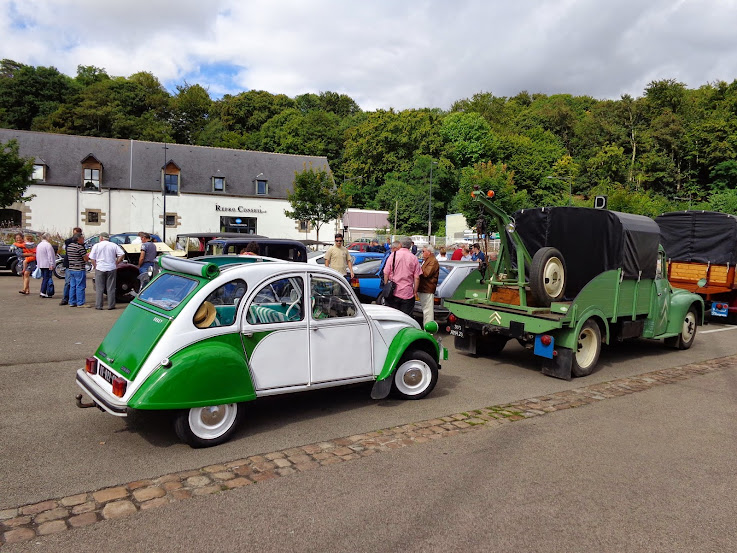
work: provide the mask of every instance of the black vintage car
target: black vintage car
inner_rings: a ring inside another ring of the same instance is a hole
[[[9,245],[0,244],[0,269],[5,270],[9,270],[15,273],[18,260],[13,247]]]

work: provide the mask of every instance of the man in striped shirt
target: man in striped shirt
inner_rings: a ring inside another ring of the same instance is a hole
[[[74,307],[89,307],[85,305],[86,275],[86,269],[85,265],[88,258],[88,255],[84,246],[84,236],[80,233],[74,233],[72,240],[67,246],[66,250],[69,266],[67,271],[70,276],[69,306]]]

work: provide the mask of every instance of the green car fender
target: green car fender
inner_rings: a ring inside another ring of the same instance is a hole
[[[697,313],[697,318],[699,326],[703,324],[704,310],[704,304],[703,300],[699,295],[680,289],[673,289],[670,302],[670,313],[665,334],[673,336],[681,333],[685,317],[691,306],[695,306]]]
[[[244,355],[240,334],[233,333],[208,338],[184,348],[171,356],[169,367],[160,366],[152,373],[130,400],[129,407],[144,410],[158,410],[191,408],[239,402],[255,399],[256,395]]]
[[[610,331],[608,319],[600,309],[594,307],[590,307],[575,317],[577,321],[574,329],[563,329],[551,332],[555,337],[557,345],[575,350],[579,334],[585,322],[593,317],[603,330],[602,335],[602,342],[608,344],[610,339]]]
[[[437,342],[431,335],[424,331],[419,329],[408,327],[401,330],[396,334],[391,343],[381,372],[377,377],[377,381],[381,381],[391,376],[405,352],[411,347],[419,349],[428,353],[436,360],[439,358],[439,346]]]

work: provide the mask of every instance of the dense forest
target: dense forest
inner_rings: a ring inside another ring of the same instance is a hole
[[[652,81],[638,98],[623,96],[617,100],[598,100],[589,96],[551,95],[522,92],[512,97],[500,97],[485,91],[455,102],[448,111],[435,108],[365,112],[348,96],[333,92],[289,96],[254,90],[213,100],[202,85],[183,83],[171,95],[152,73],[142,72],[118,78],[95,66],[80,66],[73,79],[52,67],[34,67],[4,59],[0,64],[0,127],[68,134],[168,142],[328,157],[335,179],[357,207],[397,211],[399,232],[422,233],[427,229],[431,172],[432,176],[433,228],[442,231],[446,213],[463,211],[471,222],[476,218],[469,192],[475,185],[496,191],[496,199],[509,211],[532,206],[568,204],[591,206],[593,195],[607,194],[611,209],[653,216],[673,209],[711,209],[737,214],[737,83],[715,82],[692,89],[675,80]]]

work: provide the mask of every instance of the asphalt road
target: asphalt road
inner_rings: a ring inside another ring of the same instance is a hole
[[[166,417],[154,416],[132,425],[94,409],[79,410],[74,404],[75,386],[74,373],[97,346],[120,312],[62,307],[54,300],[17,294],[21,279],[0,273],[0,312],[2,316],[0,371],[0,431],[3,437],[0,454],[2,488],[0,509],[254,455],[262,453],[522,399],[673,366],[737,354],[736,328],[713,325],[702,328],[692,349],[684,352],[667,349],[660,343],[640,341],[603,349],[598,371],[588,378],[567,382],[541,376],[531,355],[513,343],[497,358],[472,358],[454,352],[450,338],[451,359],[444,364],[436,390],[424,401],[371,401],[369,385],[263,399],[248,405],[247,418],[231,442],[215,448],[196,451],[178,442]],[[458,469],[435,469],[427,458],[409,465],[399,456],[395,470],[411,473],[410,482],[429,469],[451,481],[458,477]],[[592,407],[582,411],[583,422],[598,420]],[[365,463],[391,463],[366,459],[340,470],[351,470]],[[485,447],[470,437],[469,450]],[[346,488],[346,499],[358,493]],[[570,525],[568,514],[559,523]],[[594,435],[596,431],[587,430],[584,436]],[[587,513],[574,513],[574,519]],[[31,288],[38,291],[38,280]],[[446,504],[441,511],[454,508]],[[637,404],[639,393],[631,400]],[[557,414],[549,420],[560,420]]]

